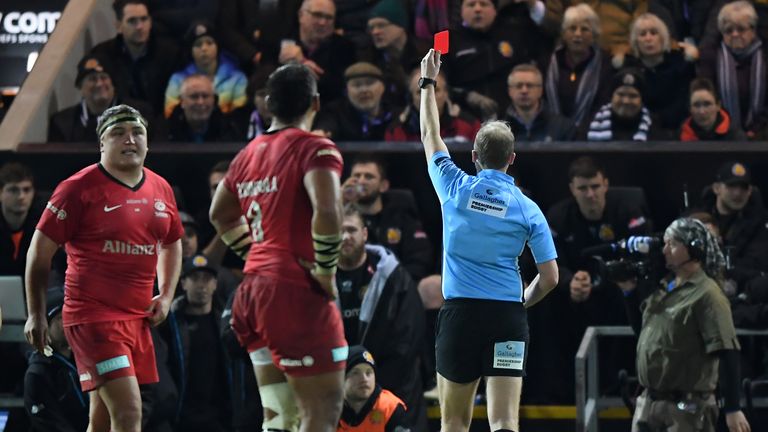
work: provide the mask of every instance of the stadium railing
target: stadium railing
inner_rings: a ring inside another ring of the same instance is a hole
[[[625,406],[624,401],[619,397],[600,395],[598,351],[600,337],[630,337],[635,335],[629,326],[596,326],[588,327],[584,334],[575,359],[576,385],[576,432],[598,432],[599,428],[598,418],[601,411]],[[737,329],[737,336],[768,336],[768,330],[755,330]],[[753,407],[768,407],[768,399],[762,398],[753,400]]]

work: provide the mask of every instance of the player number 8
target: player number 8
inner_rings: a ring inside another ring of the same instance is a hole
[[[247,212],[246,217],[250,222],[251,233],[253,238],[254,242],[259,243],[264,240],[264,232],[262,226],[262,211],[260,206],[257,201],[253,200],[251,203]]]

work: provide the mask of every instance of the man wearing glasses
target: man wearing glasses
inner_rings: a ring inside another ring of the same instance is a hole
[[[344,72],[346,68],[355,62],[357,50],[352,42],[335,32],[336,7],[332,0],[305,0],[299,10],[298,14],[299,30],[293,39],[282,39],[278,59],[280,65],[288,63],[302,63],[310,69],[318,80],[318,90],[323,99],[323,103],[328,103],[342,96],[345,84],[344,79]]]
[[[507,92],[511,101],[505,112],[503,119],[508,121],[517,141],[567,141],[572,139],[575,133],[575,127],[572,121],[558,114],[552,113],[544,109],[542,78],[541,71],[533,64],[522,64],[515,67],[507,78]]]
[[[750,138],[763,129],[764,123],[763,116],[765,112],[766,76],[765,68],[766,60],[763,43],[756,31],[758,16],[753,4],[746,1],[736,1],[724,5],[717,16],[717,26],[721,36],[718,45],[702,49],[700,61],[697,68],[697,76],[710,79],[716,84],[723,106],[730,116],[732,123],[741,127]]]

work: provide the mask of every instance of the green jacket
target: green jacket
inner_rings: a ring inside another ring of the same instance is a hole
[[[739,350],[740,346],[735,333],[729,302],[716,282],[701,271],[671,291],[659,290],[649,296],[641,305],[643,323],[637,346],[637,367],[639,381],[644,387],[661,392],[713,392],[717,386],[719,358],[714,353],[719,350],[732,349]]]

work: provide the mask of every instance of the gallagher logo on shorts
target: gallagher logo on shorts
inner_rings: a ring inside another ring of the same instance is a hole
[[[505,369],[522,370],[525,351],[525,342],[515,341],[507,341],[505,342],[498,342],[494,344],[493,368]]]
[[[126,354],[120,356],[105,360],[96,364],[96,368],[98,375],[103,375],[110,372],[121,369],[130,367],[130,362]]]
[[[343,346],[341,347],[333,348],[331,351],[333,361],[336,362],[344,361],[347,359],[349,351],[349,347],[347,346]]]

